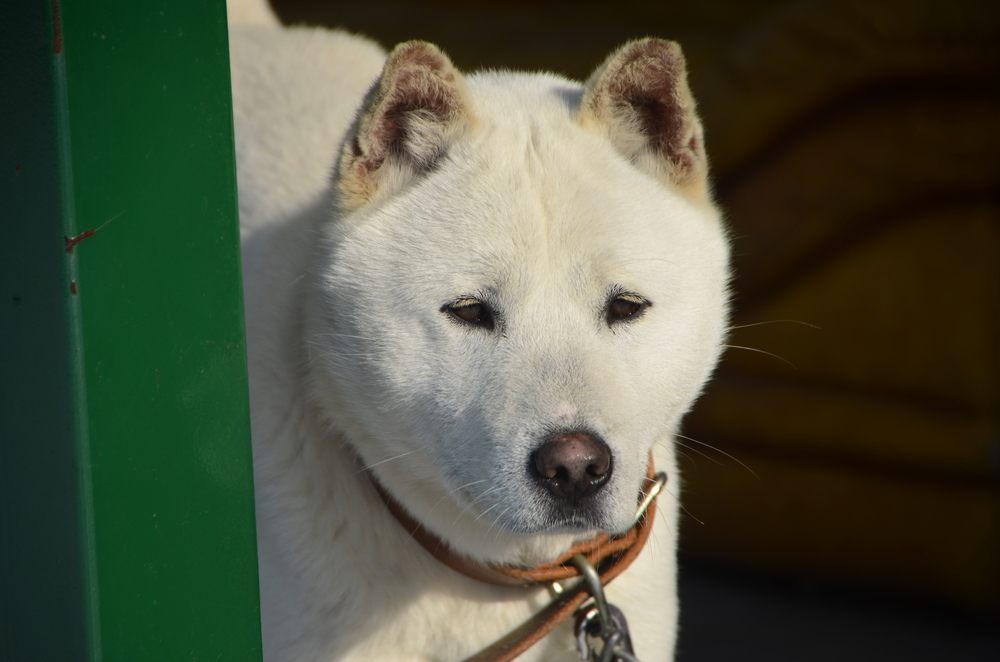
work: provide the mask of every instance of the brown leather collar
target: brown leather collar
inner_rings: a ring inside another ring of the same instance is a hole
[[[576,555],[583,555],[597,570],[604,585],[622,573],[640,553],[651,531],[656,511],[654,498],[632,528],[618,537],[603,533],[577,544],[553,561],[532,568],[478,562],[454,552],[447,543],[421,525],[372,477],[372,482],[388,509],[413,539],[435,558],[455,571],[478,581],[501,586],[532,587],[577,577],[581,574],[569,561]],[[575,612],[590,597],[581,581],[556,596],[550,604],[520,626],[479,653],[469,658],[466,662],[507,662],[522,654]],[[647,481],[654,481],[653,461],[649,458]]]

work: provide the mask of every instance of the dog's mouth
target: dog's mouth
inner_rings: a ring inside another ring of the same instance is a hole
[[[585,500],[581,503],[565,504],[552,504],[549,520],[548,529],[574,533],[602,528],[605,522],[602,516],[602,510],[596,500],[591,498]]]
[[[597,509],[585,508],[578,508],[572,512],[562,512],[561,507],[534,521],[522,519],[516,516],[512,517],[508,514],[498,518],[494,524],[494,528],[506,530],[513,534],[524,535],[549,535],[590,533],[606,530],[608,524]]]
[[[574,534],[590,532],[600,528],[598,524],[590,519],[584,517],[577,516],[573,517],[562,517],[557,519],[543,530],[544,533],[557,534]]]
[[[547,513],[543,514],[534,521],[528,521],[512,518],[500,524],[512,532],[523,535],[551,535],[592,533],[598,531],[607,531],[608,523],[606,515],[596,503],[578,505],[574,507],[549,507]]]

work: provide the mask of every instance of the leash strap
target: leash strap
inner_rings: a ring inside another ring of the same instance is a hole
[[[507,662],[516,658],[547,635],[560,624],[570,618],[590,597],[586,583],[582,582],[558,596],[555,600],[520,626],[475,655],[467,659],[466,662]],[[655,515],[655,503],[650,503],[644,514],[626,536],[630,538],[632,544],[604,558],[602,563],[596,564],[602,585],[606,585],[623,572],[641,552],[652,529]]]
[[[606,585],[624,571],[641,552],[651,532],[656,511],[655,499],[666,477],[655,475],[651,457],[647,478],[653,485],[640,504],[640,513],[635,525],[624,534],[614,537],[604,533],[577,544],[552,562],[531,568],[481,563],[455,553],[446,543],[418,522],[372,477],[372,482],[388,509],[415,541],[440,562],[463,575],[488,584],[510,587],[532,587],[582,576],[573,557],[581,557],[596,569],[602,585]],[[547,606],[509,633],[470,658],[465,662],[506,662],[519,656],[547,635],[562,622],[568,620],[591,596],[586,582],[581,582],[561,593]]]

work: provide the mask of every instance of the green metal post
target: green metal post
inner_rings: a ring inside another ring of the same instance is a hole
[[[0,468],[0,661],[113,661],[260,660],[259,608],[225,6],[223,0],[20,0],[0,12]]]

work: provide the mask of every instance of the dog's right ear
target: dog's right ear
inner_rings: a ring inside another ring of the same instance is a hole
[[[353,128],[344,145],[339,164],[337,185],[341,211],[350,212],[374,200],[396,192],[414,178],[429,170],[471,123],[465,80],[448,57],[432,43],[410,40],[399,45],[389,55],[380,77],[368,94]]]

